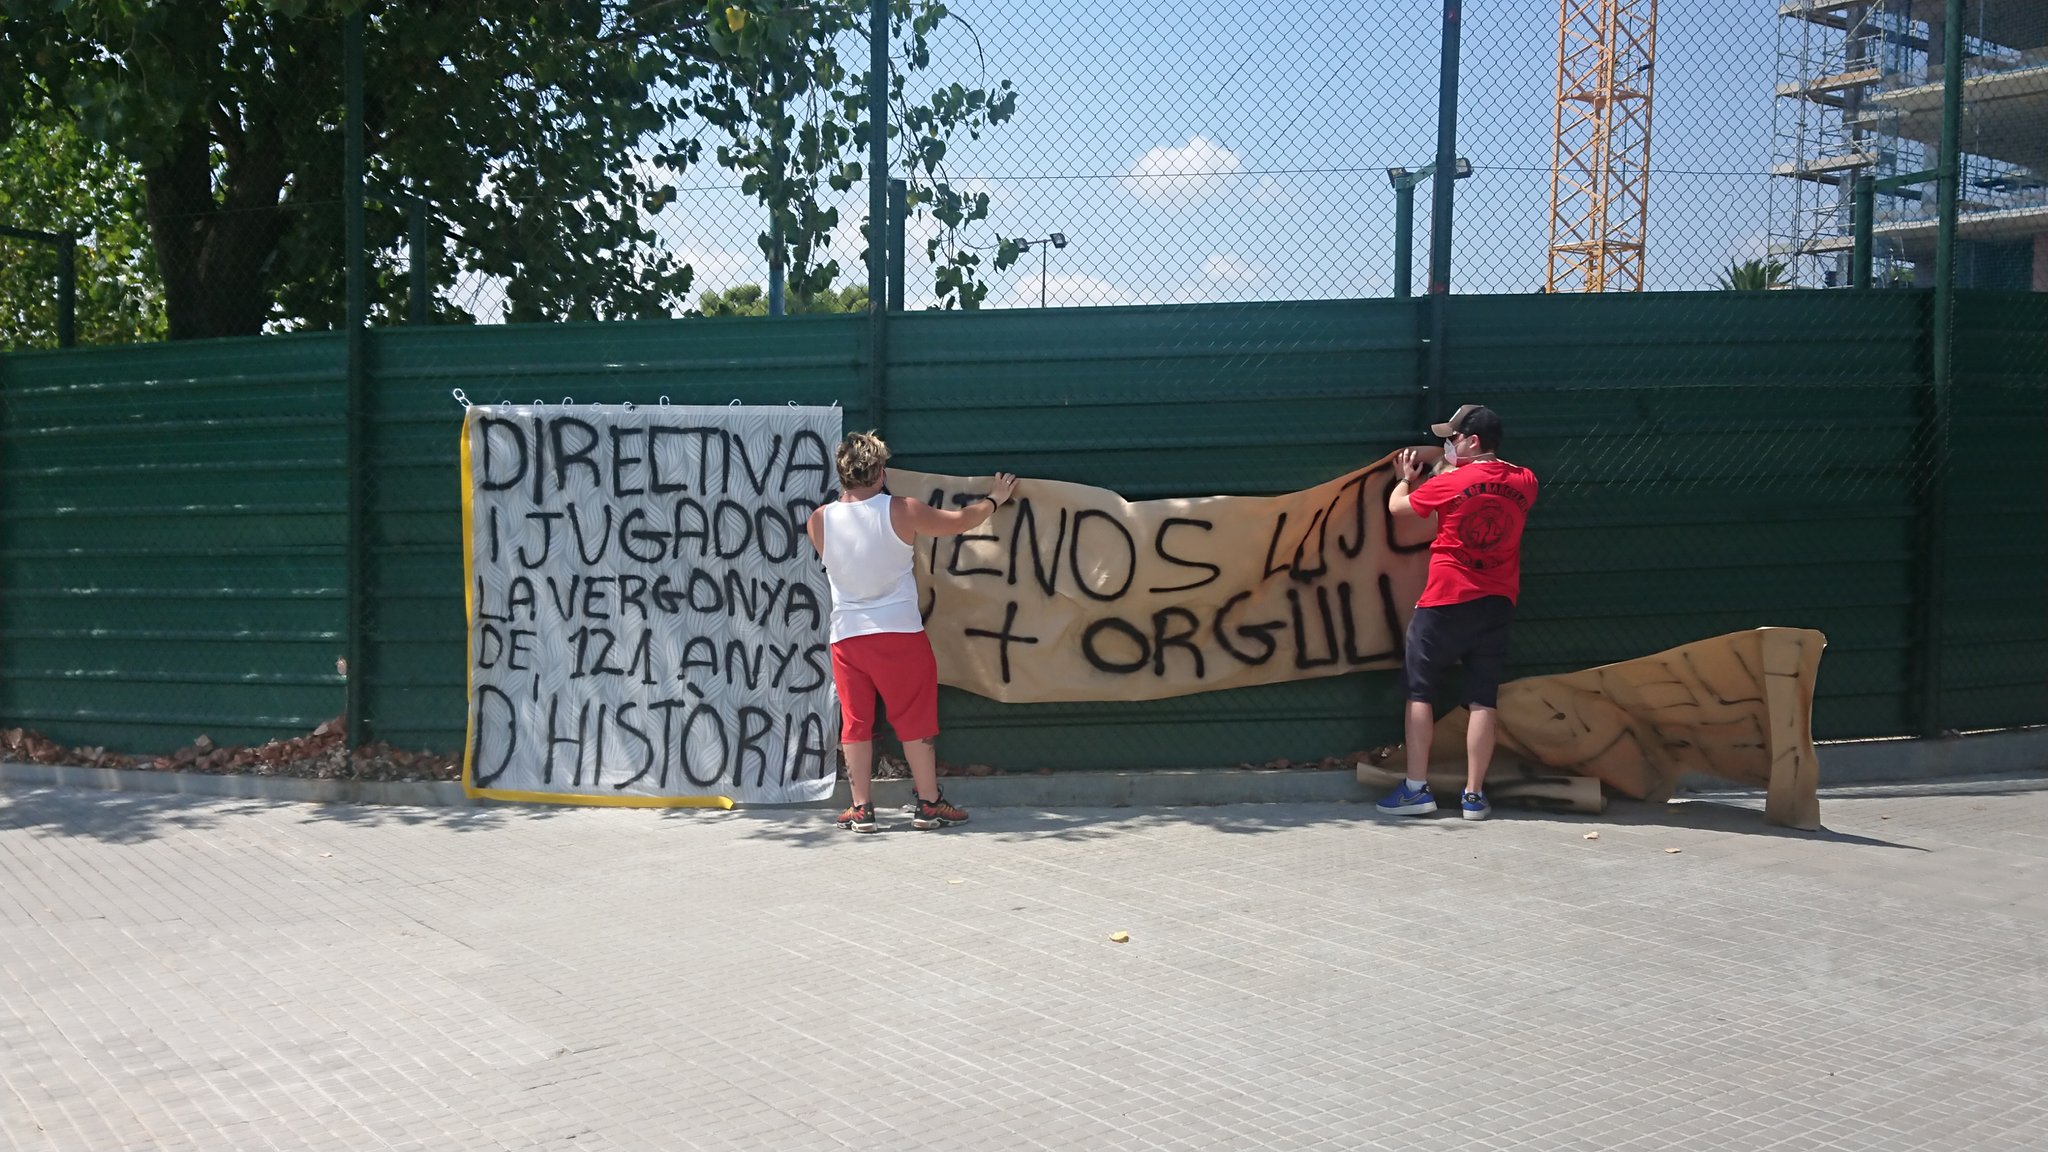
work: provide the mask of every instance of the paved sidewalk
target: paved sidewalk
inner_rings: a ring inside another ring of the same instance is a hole
[[[2048,782],[2002,782],[1830,795],[1821,835],[1767,829],[1755,812],[1716,803],[1617,808],[1604,817],[1381,823],[1364,806],[1256,806],[1168,811],[983,812],[965,829],[853,838],[816,813],[380,809],[51,790],[0,793],[0,1148],[34,1149],[975,1149],[2041,1149],[2048,1138]]]

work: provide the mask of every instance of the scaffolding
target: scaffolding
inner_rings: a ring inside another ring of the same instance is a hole
[[[1932,159],[1921,146],[1898,136],[1896,111],[1877,97],[1925,58],[1925,36],[1915,37],[1910,0],[1866,0],[1846,3],[1827,0],[1787,0],[1779,6],[1769,258],[1784,265],[1786,284],[1817,287],[1849,284],[1853,243],[1854,181],[1865,174],[1880,180],[1928,168]],[[1896,252],[1881,244],[1874,255],[1879,283],[1904,273]],[[1897,189],[1886,200],[1918,198],[1917,189]]]
[[[1928,173],[1938,165],[1944,0],[1782,0],[1778,9],[1778,62],[1769,256],[1784,265],[1788,285],[1819,287],[1850,284],[1855,180],[1867,174],[1877,181],[1873,236],[1873,281],[1878,284],[1914,282],[1931,274],[1936,198],[1934,184],[1886,181]],[[1966,0],[1964,34],[1966,128],[1961,144],[1960,236],[1993,245],[2032,242],[2048,250],[2048,80],[2048,5],[2030,0]],[[2037,287],[2044,258],[2036,256]]]

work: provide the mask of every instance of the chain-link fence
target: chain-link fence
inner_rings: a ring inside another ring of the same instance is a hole
[[[2048,105],[2040,77],[2048,74],[2048,12],[2035,5],[1981,0],[1955,5],[1961,79],[1953,126],[1947,125],[1943,97],[1951,6],[1927,0],[1877,0],[1859,5],[1802,1],[1786,5],[1778,27],[1771,254],[1785,266],[1787,281],[1807,287],[1857,284],[1859,273],[1877,286],[1933,283],[1940,203],[1935,179],[1945,132],[1957,136],[1959,170],[1957,274],[1963,285],[2006,290],[2048,290],[2048,123]]]
[[[1466,400],[1505,412],[1514,456],[1543,476],[1515,673],[1565,671],[1763,622],[1819,626],[1831,639],[1818,720],[1824,735],[1870,736],[2036,720],[2048,626],[2024,577],[2048,555],[2038,491],[2020,479],[2043,458],[2041,295],[1821,292],[1855,285],[1929,287],[1941,254],[1940,141],[1958,142],[1951,262],[1960,289],[2048,289],[2048,25],[2039,6],[1995,0],[1579,0],[1505,5],[1316,0],[1277,12],[1182,0],[1103,6],[1060,0],[890,0],[887,187],[870,157],[872,8],[862,0],[249,3],[212,6],[0,5],[0,349],[51,346],[65,329],[86,346],[342,329],[347,313],[345,25],[361,8],[366,337],[192,343],[2,360],[0,615],[19,719],[137,742],[188,729],[233,685],[237,734],[303,730],[351,691],[373,733],[446,749],[463,692],[452,387],[483,401],[841,403],[851,426],[884,425],[906,466],[1102,483],[1133,498],[1303,489],[1399,445]],[[1143,763],[1175,732],[1220,757],[1335,753],[1394,733],[1391,678],[1270,693],[1045,714],[957,700],[947,723],[1039,763]],[[1451,301],[1374,299],[1428,293],[1446,48],[1455,56]],[[985,315],[794,316],[869,310],[868,220],[882,192],[892,305]],[[784,312],[776,324],[626,323]],[[1945,108],[1951,27],[1963,79]]]
[[[1932,283],[1947,6],[1939,0],[1586,1],[1470,5],[1452,22],[1438,4],[1320,0],[1263,13],[1211,0],[1155,0],[1107,7],[1071,0],[893,1],[888,69],[889,174],[901,179],[904,225],[888,230],[904,307],[1033,307],[1372,297],[1426,290],[1441,80],[1456,79],[1454,292],[1513,293]],[[589,0],[538,7],[506,1],[461,7],[368,4],[364,79],[371,319],[376,323],[539,321],[863,309],[872,165],[867,2]],[[342,315],[342,28],[349,3],[151,7],[109,16],[98,5],[10,7],[0,62],[0,226],[78,237],[77,332],[87,343],[334,327]],[[2048,289],[2048,20],[2035,4],[1969,0],[1963,13],[1959,284]],[[0,346],[53,343],[61,272],[53,245],[0,237]]]
[[[977,476],[997,470],[1107,486],[1135,499],[1208,493],[1277,494],[1310,487],[1421,437],[1420,424],[1464,400],[1493,404],[1508,420],[1507,452],[1542,478],[1529,529],[1510,675],[1570,672],[1764,624],[1819,628],[1829,639],[1813,722],[1824,739],[2038,724],[2048,673],[2048,605],[2030,584],[2048,554],[2038,474],[2047,432],[2048,295],[1967,291],[1958,298],[1954,370],[1945,404],[1926,375],[1936,331],[1925,292],[1760,293],[1471,296],[1448,300],[1446,377],[1429,385],[1417,323],[1426,301],[1364,301],[908,315],[896,321],[879,411],[861,358],[868,321],[849,316],[643,324],[394,327],[367,336],[364,438],[352,465],[348,446],[349,341],[341,334],[7,355],[0,370],[0,719],[74,743],[164,753],[204,733],[221,740],[304,734],[351,702],[371,738],[447,752],[459,748],[466,690],[457,387],[485,402],[841,404],[847,427],[883,426],[905,466]],[[1006,767],[1182,766],[1331,756],[1398,739],[1398,685],[1384,672],[1144,703],[1008,706],[948,693],[946,755]]]

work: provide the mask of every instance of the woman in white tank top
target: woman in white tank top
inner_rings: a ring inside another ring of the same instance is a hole
[[[877,829],[871,801],[875,704],[878,693],[908,759],[918,800],[912,825],[923,830],[967,821],[968,814],[947,802],[938,788],[934,738],[938,734],[936,662],[924,630],[913,571],[915,537],[953,537],[979,526],[1015,493],[1016,477],[999,473],[993,478],[989,495],[958,510],[946,510],[885,492],[888,448],[873,432],[849,434],[837,450],[837,468],[842,488],[839,500],[813,511],[807,533],[826,566],[833,603],[830,634],[833,672],[842,712],[842,743],[853,801],[838,823],[859,833]]]

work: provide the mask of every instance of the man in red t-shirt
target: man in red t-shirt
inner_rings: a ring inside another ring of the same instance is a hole
[[[1535,474],[1498,457],[1503,425],[1497,413],[1481,405],[1463,405],[1446,421],[1430,428],[1443,441],[1444,470],[1424,481],[1424,461],[1435,451],[1411,448],[1396,455],[1399,476],[1388,501],[1394,515],[1439,516],[1425,588],[1406,632],[1404,659],[1407,780],[1377,806],[1385,814],[1407,816],[1430,814],[1438,809],[1426,783],[1435,720],[1434,704],[1452,667],[1464,665],[1463,700],[1471,712],[1466,741],[1469,770],[1460,808],[1465,819],[1481,820],[1491,814],[1483,785],[1497,739],[1497,692],[1503,672],[1520,580],[1520,545],[1527,514],[1538,496]]]

